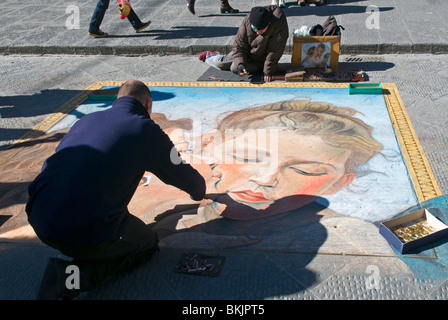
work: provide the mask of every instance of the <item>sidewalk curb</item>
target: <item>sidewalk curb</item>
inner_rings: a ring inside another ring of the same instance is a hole
[[[226,53],[232,49],[232,45],[193,45],[185,47],[171,46],[150,46],[127,46],[123,47],[111,46],[75,46],[71,47],[53,46],[0,46],[0,54],[3,55],[64,55],[106,55],[129,56],[156,55],[168,55],[187,54],[192,55],[199,54],[204,51],[216,51]],[[448,44],[414,44],[410,45],[390,44],[363,44],[361,45],[341,45],[340,54],[437,54],[448,54]],[[292,53],[292,46],[289,44],[285,48],[285,53]]]

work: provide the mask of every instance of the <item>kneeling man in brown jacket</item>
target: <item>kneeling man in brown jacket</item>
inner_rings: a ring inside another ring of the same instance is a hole
[[[268,6],[252,8],[250,12],[243,20],[236,35],[233,46],[233,50],[226,56],[221,55],[215,52],[205,52],[200,55],[200,60],[205,61],[211,65],[223,70],[229,70],[242,76],[260,72],[264,73],[264,81],[268,82],[272,81],[272,77],[276,72],[278,68],[278,63],[284,52],[289,34],[289,31],[286,17],[282,9],[273,5]]]

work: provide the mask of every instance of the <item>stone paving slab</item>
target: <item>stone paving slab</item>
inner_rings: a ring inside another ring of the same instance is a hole
[[[192,15],[187,9],[185,0],[133,0],[132,4],[135,11],[143,21],[152,20],[152,25],[142,33],[135,34],[128,21],[119,19],[117,6],[112,1],[103,21],[101,28],[110,34],[110,38],[94,39],[87,35],[88,27],[96,1],[75,1],[61,0],[53,1],[51,6],[37,0],[19,2],[11,0],[4,0],[4,9],[0,14],[0,18],[3,23],[0,39],[0,54],[110,54],[131,55],[197,53],[207,50],[230,50],[234,36],[242,19],[253,6],[262,4],[248,0],[229,1],[233,7],[240,9],[240,13],[227,15],[219,14],[219,0],[209,3],[201,1],[196,2],[196,15]],[[287,6],[284,10],[288,19],[290,33],[304,25],[312,26],[323,23],[330,14],[337,18],[338,23],[345,27],[341,43],[341,53],[448,53],[447,21],[448,3],[442,0],[426,1],[415,0],[401,1],[373,0],[361,1],[328,0],[325,6],[298,6],[296,2],[286,2]],[[291,38],[286,50],[290,52],[292,45]],[[73,24],[75,17],[80,24]]]

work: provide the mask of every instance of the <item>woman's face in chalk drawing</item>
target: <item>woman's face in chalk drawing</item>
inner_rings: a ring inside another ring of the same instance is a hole
[[[345,164],[350,155],[350,150],[329,146],[321,137],[313,135],[301,135],[285,129],[273,128],[269,128],[260,130],[247,132],[237,137],[226,137],[221,141],[217,141],[207,147],[208,156],[217,160],[211,164],[212,174],[212,180],[208,192],[213,192],[227,194],[238,205],[232,206],[235,210],[228,208],[223,215],[235,219],[252,219],[284,212],[299,208],[314,201],[319,196],[336,192],[353,180],[354,174],[345,174]],[[261,216],[254,216],[254,210],[249,210],[245,213],[244,207],[259,210]]]

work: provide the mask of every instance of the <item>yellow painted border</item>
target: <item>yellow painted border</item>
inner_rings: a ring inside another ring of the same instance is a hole
[[[428,161],[420,144],[404,105],[399,95],[396,85],[391,83],[386,83],[381,86],[388,91],[383,94],[389,114],[402,150],[403,155],[405,160],[419,200],[425,201],[442,195]]]
[[[419,201],[425,201],[436,197],[442,195],[428,161],[420,144],[404,105],[399,95],[396,85],[392,83],[384,83],[382,86],[384,90],[383,95],[390,117],[393,126],[418,197]],[[289,83],[285,82],[258,84],[254,84],[247,82],[186,82],[159,81],[155,82],[144,82],[148,87],[162,87],[166,86],[185,87],[250,87],[309,88],[348,88],[348,83],[322,83],[318,82],[308,83]],[[84,102],[92,91],[107,87],[121,86],[124,81],[113,82],[95,82],[81,93],[66,103],[58,110],[36,126],[29,132],[13,143],[15,144],[20,143],[37,137],[45,133],[58,122]]]
[[[50,129],[57,123],[74,110],[85,101],[87,100],[89,93],[95,90],[100,89],[104,86],[101,82],[96,82],[88,87],[75,97],[66,103],[55,112],[53,113],[37,125],[35,126],[28,132],[12,144],[13,145],[19,144],[38,137],[42,135]]]

